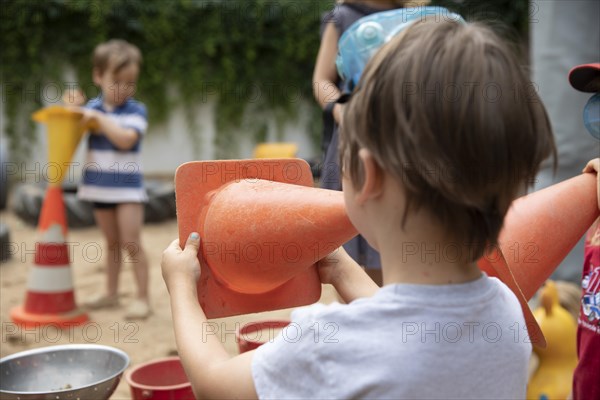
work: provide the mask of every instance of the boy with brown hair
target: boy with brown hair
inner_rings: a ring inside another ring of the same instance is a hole
[[[91,309],[115,307],[119,305],[119,279],[123,250],[130,254],[126,259],[133,263],[138,296],[129,304],[125,314],[126,319],[145,319],[151,314],[148,290],[148,263],[141,242],[141,230],[144,219],[144,207],[147,197],[143,183],[143,170],[141,160],[141,142],[147,130],[147,113],[145,105],[133,99],[136,89],[142,58],[140,50],[134,45],[120,39],[114,39],[96,46],[93,56],[93,80],[100,90],[100,95],[88,102],[84,109],[84,121],[94,120],[99,128],[91,131],[88,140],[88,150],[78,197],[93,204],[95,221],[106,239],[107,255],[107,285],[105,293],[98,293],[84,303]]]
[[[541,161],[555,152],[551,129],[542,103],[534,93],[527,99],[514,99],[515,88],[526,88],[529,82],[512,53],[490,29],[478,24],[426,19],[414,23],[377,52],[368,65],[343,114],[340,142],[343,188],[348,213],[356,228],[381,255],[384,286],[380,290],[342,249],[318,263],[322,282],[332,284],[348,304],[315,305],[292,312],[293,329],[255,350],[231,358],[215,336],[199,339],[206,318],[197,300],[199,234],[193,233],[182,250],[176,240],[163,254],[162,273],[170,293],[176,338],[181,358],[197,397],[291,398],[524,398],[531,345],[524,333],[524,315],[516,297],[504,283],[481,272],[476,263],[488,245],[495,245],[508,207],[534,177]]]

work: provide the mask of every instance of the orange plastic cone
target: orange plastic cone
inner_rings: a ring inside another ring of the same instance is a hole
[[[87,322],[88,315],[76,308],[68,247],[65,241],[67,229],[65,211],[61,188],[57,186],[48,186],[38,225],[38,231],[41,237],[36,245],[35,260],[30,272],[27,287],[27,291],[24,305],[12,309],[10,314],[11,318],[16,324],[27,327],[37,327],[45,325],[54,325],[62,327],[66,327]]]
[[[545,340],[528,306],[527,302],[543,284],[598,217],[600,213],[597,204],[595,175],[583,174],[515,200],[508,211],[499,239],[501,254],[495,249],[479,261],[478,266],[489,275],[498,277],[513,290],[518,297],[522,306],[532,342],[545,347]]]
[[[526,298],[530,299],[544,283],[599,216],[596,188],[597,184],[594,174],[583,174],[515,200],[506,217],[503,229],[499,237],[500,246],[517,281]]]
[[[346,216],[342,193],[312,187],[313,180],[310,168],[305,161],[297,159],[271,159],[267,160],[236,160],[186,163],[178,168],[175,180],[180,242],[184,243],[191,231],[197,231],[202,235],[201,278],[198,285],[199,300],[208,318],[222,317],[291,307],[313,303],[320,298],[321,286],[315,263],[358,233]]]
[[[293,278],[303,269],[307,269],[354,236],[357,232],[347,217],[342,192],[333,191],[264,180],[243,180],[227,184],[213,196],[201,215],[198,229],[203,239],[202,248],[205,259],[220,282],[235,291],[243,293],[263,293],[274,289]]]

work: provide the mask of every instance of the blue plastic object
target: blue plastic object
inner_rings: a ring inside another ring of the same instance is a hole
[[[379,12],[366,16],[358,20],[343,33],[338,42],[338,53],[336,61],[337,70],[341,78],[347,82],[350,90],[356,86],[367,63],[380,47],[400,32],[413,23],[424,18],[430,18],[441,21],[454,21],[465,22],[461,16],[441,7],[415,7],[413,8],[403,8]]]
[[[594,137],[600,141],[600,93],[596,93],[589,99],[584,108],[583,117],[585,126],[589,133]]]

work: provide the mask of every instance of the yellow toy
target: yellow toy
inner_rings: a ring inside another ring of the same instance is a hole
[[[299,147],[295,143],[275,142],[270,143],[260,143],[255,147],[253,157],[258,159],[267,158],[295,158]]]
[[[37,122],[46,124],[48,136],[48,167],[52,168],[53,176],[47,176],[50,185],[60,186],[64,179],[65,174],[69,169],[71,164],[71,160],[77,148],[82,137],[87,130],[97,128],[96,124],[92,122],[82,125],[81,122],[83,115],[81,111],[70,109],[61,105],[54,105],[42,109],[36,112],[32,115],[32,119]]]
[[[558,291],[555,282],[548,280],[541,290],[540,300],[541,306],[533,313],[547,341],[547,347],[543,349],[535,347],[533,351],[539,358],[539,366],[530,379],[527,394],[527,399],[566,399],[571,393],[573,373],[577,363],[576,340],[577,324],[571,313],[562,307],[559,302]]]

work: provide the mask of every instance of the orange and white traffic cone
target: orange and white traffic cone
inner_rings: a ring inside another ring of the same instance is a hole
[[[36,244],[35,260],[30,272],[24,304],[11,310],[10,317],[18,325],[31,328],[47,325],[53,325],[65,328],[88,321],[88,315],[77,308],[75,301],[68,246],[65,240],[67,229],[64,202],[60,186],[49,186],[46,193],[38,225],[39,240]]]
[[[31,117],[37,122],[47,124],[48,144],[48,163],[56,168],[58,174],[49,181],[38,223],[38,233],[40,237],[36,245],[35,260],[29,275],[25,305],[11,309],[11,318],[16,324],[28,327],[51,325],[66,327],[86,322],[88,318],[87,314],[77,309],[75,302],[68,247],[66,242],[67,226],[64,201],[61,186],[64,176],[70,165],[72,157],[84,132],[91,126],[81,126],[82,113],[60,106],[50,106],[35,112]]]

